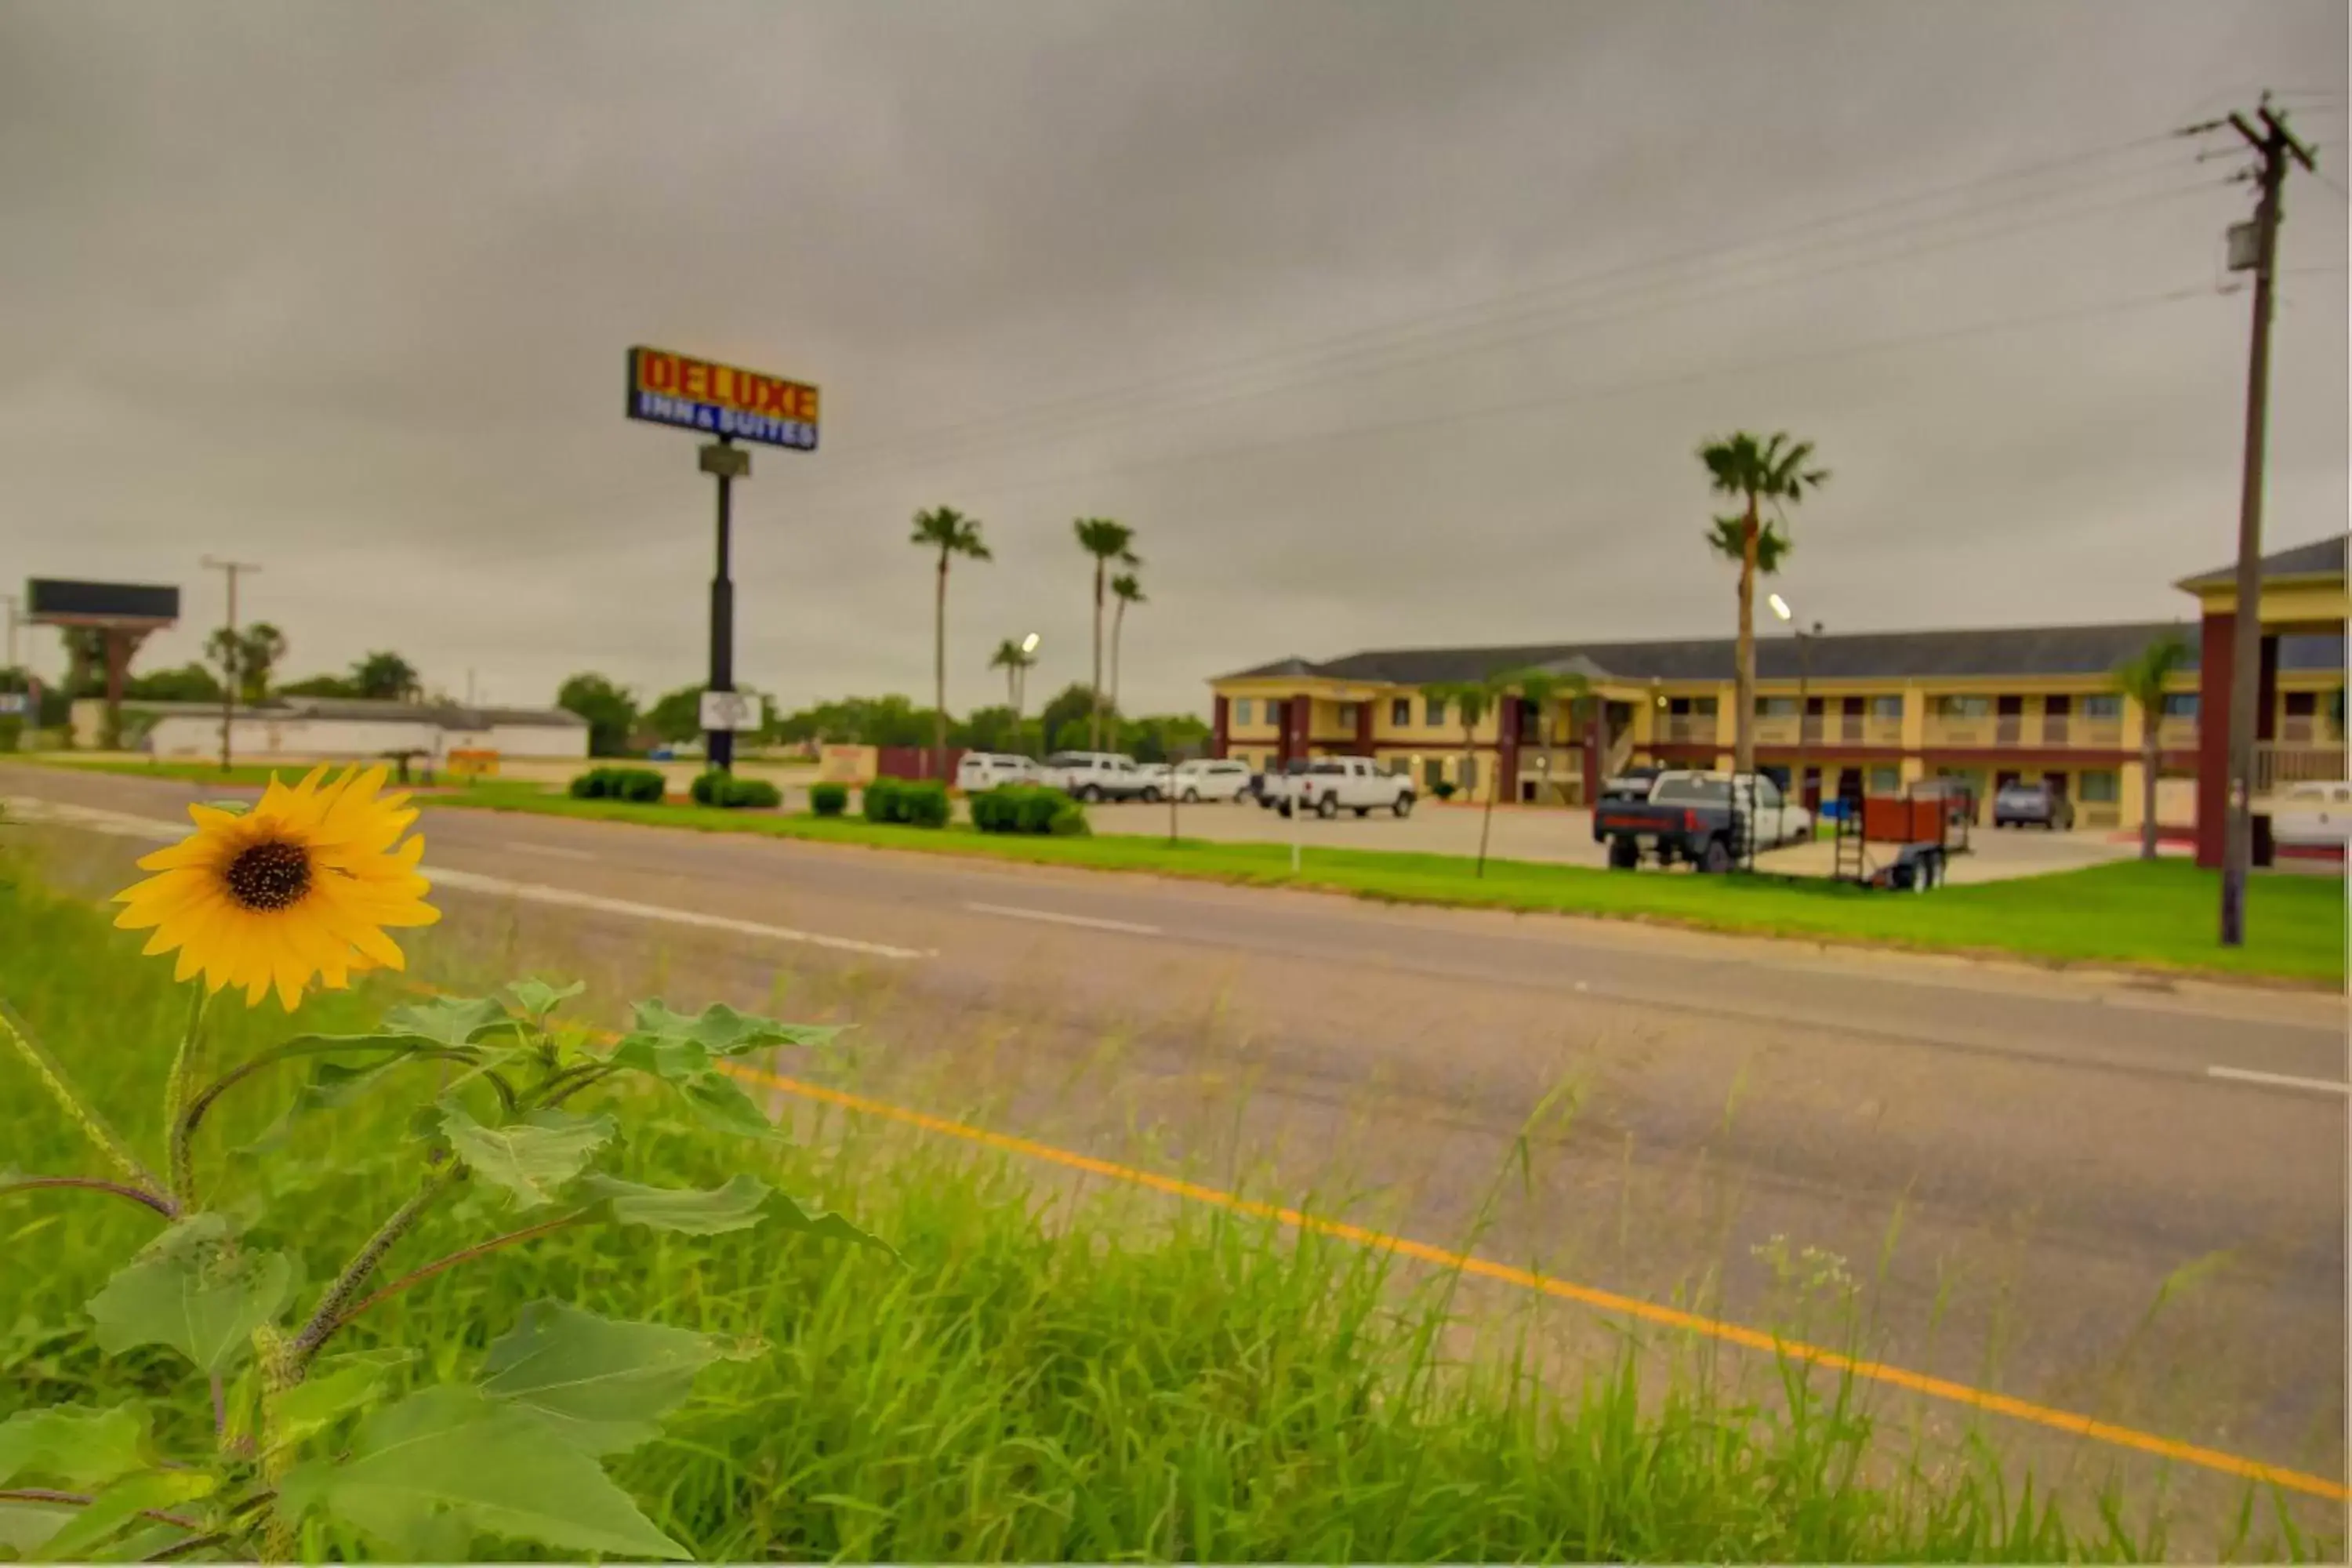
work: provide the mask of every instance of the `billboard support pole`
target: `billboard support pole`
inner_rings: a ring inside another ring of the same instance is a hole
[[[701,468],[714,476],[716,483],[716,554],[710,602],[710,644],[708,690],[732,691],[732,584],[730,571],[731,523],[731,484],[737,477],[749,477],[749,455],[733,447],[730,437],[722,434],[715,444],[701,448]],[[715,729],[706,731],[707,762],[711,768],[730,772],[733,759],[733,730]]]

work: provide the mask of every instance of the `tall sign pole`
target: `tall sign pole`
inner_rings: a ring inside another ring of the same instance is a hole
[[[2250,174],[2260,190],[2251,236],[2251,257],[2232,258],[2235,268],[2255,272],[2249,365],[2227,735],[2227,788],[2220,933],[2222,946],[2242,947],[2245,938],[2245,896],[2255,846],[2252,801],[2260,695],[2261,602],[2261,531],[2266,431],[2269,345],[2282,189],[2290,159],[2310,172],[2315,166],[2311,153],[2270,110],[2266,93],[2253,121],[2234,111],[2223,121],[2191,130],[2233,128],[2261,161]]]
[[[254,563],[218,560],[207,555],[200,563],[206,570],[219,570],[225,574],[226,593],[226,634],[223,647],[224,689],[220,745],[220,766],[224,773],[231,770],[233,758],[232,731],[239,674],[237,587],[239,574],[261,570]]]
[[[732,483],[750,475],[750,454],[733,444],[740,440],[810,452],[818,445],[819,394],[815,386],[655,348],[634,347],[628,351],[625,413],[630,418],[708,433],[716,439],[699,448],[699,468],[716,479],[716,552],[709,603],[709,668],[699,712],[710,767],[731,770],[736,731],[757,727],[760,710],[736,695],[733,675],[733,585],[731,578]]]

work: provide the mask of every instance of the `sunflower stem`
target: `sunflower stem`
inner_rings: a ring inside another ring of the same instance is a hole
[[[416,1224],[430,1205],[464,1177],[465,1166],[453,1162],[448,1169],[431,1176],[416,1194],[389,1217],[327,1288],[310,1319],[286,1347],[290,1375],[299,1383],[311,1359],[338,1325],[353,1296],[393,1247]]]
[[[134,1186],[149,1193],[163,1193],[165,1189],[102,1117],[80,1098],[59,1066],[36,1038],[27,1024],[5,1002],[0,1002],[0,1030],[29,1065],[69,1118]]]
[[[47,1188],[69,1188],[105,1192],[139,1203],[168,1219],[177,1218],[177,1212],[170,1200],[154,1193],[96,1178],[66,1176],[34,1176],[0,1183],[0,1194],[17,1191]]]
[[[168,1141],[167,1163],[173,1200],[184,1212],[195,1206],[191,1150],[193,1129],[184,1123],[184,1112],[192,1083],[200,1067],[202,1053],[202,1026],[208,994],[201,981],[189,984],[190,1002],[185,1026],[166,1083],[164,1114]]]

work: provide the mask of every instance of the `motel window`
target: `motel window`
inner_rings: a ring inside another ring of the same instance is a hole
[[[1436,698],[1427,698],[1424,704],[1425,724],[1431,727],[1442,726],[1446,721],[1447,705],[1444,700]]]
[[[2290,718],[2308,718],[2315,716],[2317,693],[2311,691],[2284,693],[2284,715]]]
[[[1938,698],[1937,710],[1939,716],[1948,719],[1979,719],[1989,716],[1991,711],[1990,699],[1981,696],[1947,695]]]
[[[1432,790],[1444,782],[1444,760],[1439,757],[1430,757],[1423,761],[1423,776],[1425,786]]]
[[[1406,698],[1398,698],[1391,700],[1390,723],[1394,727],[1409,727],[1411,723],[1411,700]]]
[[[1899,721],[1904,715],[1904,699],[1899,695],[1883,695],[1871,697],[1868,701],[1868,714],[1871,719],[1883,721]]]
[[[1265,705],[1265,722],[1280,730],[1286,723],[1285,702],[1280,700],[1267,700]]]
[[[1760,697],[1756,700],[1756,711],[1759,718],[1792,717],[1797,714],[1797,703],[1793,697]]]
[[[1340,702],[1336,705],[1338,723],[1343,728],[1351,729],[1358,723],[1360,705],[1355,702]]]
[[[1253,703],[1251,698],[1235,699],[1232,705],[1232,720],[1235,725],[1247,726],[1253,723]]]
[[[2196,692],[2167,693],[2164,700],[2163,715],[2168,720],[2194,720],[2199,716],[2200,694]]]
[[[1388,770],[1391,774],[1410,779],[1412,775],[1413,759],[1406,754],[1390,757]]]
[[[1476,757],[1466,755],[1462,760],[1460,785],[1465,794],[1474,793],[1478,786],[1478,769]]]
[[[1884,795],[1897,794],[1900,788],[1900,772],[1898,766],[1873,766],[1869,771],[1867,786],[1869,794]]]
[[[2079,798],[2085,804],[2115,804],[2119,798],[2119,778],[2116,772],[2110,770],[2084,771],[2079,776]]]
[[[2124,699],[2117,693],[2090,695],[2083,699],[2081,710],[2085,720],[2099,721],[2118,721],[2122,715]]]

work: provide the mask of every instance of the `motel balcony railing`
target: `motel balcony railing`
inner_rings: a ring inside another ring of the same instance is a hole
[[[2341,740],[2334,743],[2298,743],[2273,741],[2257,742],[2255,747],[2252,794],[2264,796],[2294,784],[2340,781],[2347,778],[2347,752]]]
[[[1717,721],[1711,715],[1668,715],[1660,720],[1655,738],[1664,743],[1709,744],[1717,742]]]

